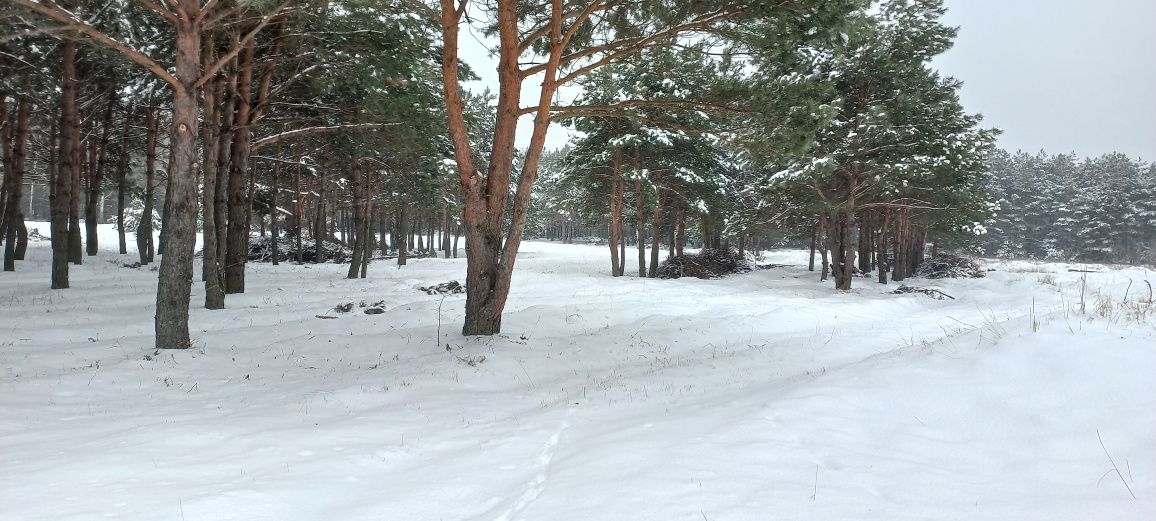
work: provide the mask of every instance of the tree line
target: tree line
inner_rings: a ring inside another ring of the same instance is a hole
[[[2,236],[13,265],[27,246],[23,186],[49,186],[52,251],[51,287],[68,288],[68,267],[95,253],[101,197],[114,193],[121,252],[127,251],[126,230],[134,226],[142,265],[160,259],[156,323],[157,348],[188,348],[188,307],[193,279],[204,283],[207,309],[224,307],[227,294],[245,291],[245,268],[255,232],[272,235],[273,260],[323,261],[333,243],[348,245],[349,277],[364,277],[374,251],[396,251],[401,264],[415,245],[453,255],[461,238],[467,257],[465,335],[498,333],[517,253],[528,227],[571,238],[582,227],[607,231],[613,276],[626,273],[626,239],[638,248],[639,276],[654,276],[661,244],[678,253],[687,242],[742,249],[786,238],[812,244],[825,277],[847,290],[857,274],[875,271],[880,282],[909,276],[929,244],[948,247],[968,243],[994,210],[994,195],[986,187],[987,159],[995,133],[958,104],[959,81],[939,75],[928,62],[949,47],[956,30],[939,22],[945,10],[939,0],[644,1],[590,0],[311,0],[296,2],[213,0],[2,0],[0,58],[5,179]],[[469,91],[462,84],[475,74],[459,57],[463,30],[476,30],[492,42],[499,80],[495,93]],[[566,150],[548,153],[545,138],[552,124],[570,125],[580,136]],[[202,272],[193,274],[196,231],[204,236]],[[514,146],[519,123],[531,126],[528,147]],[[558,93],[568,86],[582,91],[571,103],[560,103]]]
[[[1000,208],[979,245],[986,255],[1006,257],[1127,263],[1131,264],[1156,263],[1156,165],[1118,153],[1083,159],[1072,154],[1014,153],[998,150],[990,158],[992,186]]]

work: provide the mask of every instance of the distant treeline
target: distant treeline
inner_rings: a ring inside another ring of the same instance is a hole
[[[1034,155],[997,150],[990,157],[992,188],[1000,205],[996,218],[980,241],[985,254],[996,256],[1139,264],[1156,262],[1156,165],[1115,152],[1096,158],[1081,159],[1072,154],[1049,155],[1043,152]]]

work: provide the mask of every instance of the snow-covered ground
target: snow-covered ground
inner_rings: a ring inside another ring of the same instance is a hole
[[[529,242],[522,249],[501,337],[460,337],[464,295],[428,296],[415,287],[464,278],[464,259],[417,259],[404,268],[375,262],[367,280],[345,280],[343,265],[249,265],[247,294],[228,296],[228,310],[204,311],[198,283],[191,323],[196,350],[154,353],[151,347],[154,271],[122,267],[136,258],[114,254],[115,233],[104,227],[102,254],[71,270],[72,290],[48,290],[48,243],[35,243],[17,273],[0,273],[0,519],[6,520],[478,520],[1026,520],[1156,520],[1156,306],[1145,307],[1156,273],[1138,268],[1075,274],[1062,264],[994,263],[987,279],[935,281],[955,301],[899,294],[864,278],[851,293],[838,293],[805,269],[804,252],[773,252],[768,260],[791,265],[713,281],[610,278],[605,248]],[[355,304],[385,300],[385,314],[365,315]],[[354,312],[340,315],[333,307],[354,302]]]

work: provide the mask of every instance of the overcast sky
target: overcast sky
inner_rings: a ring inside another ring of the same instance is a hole
[[[961,28],[954,48],[933,62],[943,73],[964,80],[961,98],[966,110],[985,114],[984,126],[996,126],[1004,130],[998,145],[1012,151],[1020,149],[1033,153],[1042,149],[1052,154],[1074,152],[1085,157],[1117,151],[1150,161],[1156,160],[1156,0],[945,0],[949,12],[944,22]],[[461,45],[462,58],[476,68],[484,80],[470,88],[496,87],[496,60],[490,60],[476,35],[463,34]],[[568,140],[566,129],[555,126],[548,137],[548,148],[561,147]],[[519,128],[519,146],[528,143],[530,122],[525,118]],[[523,91],[524,104],[536,99],[532,78]]]
[[[954,47],[934,63],[944,73],[965,81],[960,98],[968,111],[984,113],[986,125],[1004,129],[999,145],[1010,150],[1072,152],[1085,156],[1117,151],[1152,162],[1156,157],[1156,0],[945,0],[950,11],[944,21],[961,29]]]

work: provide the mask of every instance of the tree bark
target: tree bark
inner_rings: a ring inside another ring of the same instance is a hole
[[[146,265],[152,263],[154,255],[153,218],[155,195],[155,173],[156,151],[158,127],[156,115],[157,107],[151,106],[147,109],[146,118],[146,125],[145,184],[143,210],[136,229],[136,240],[141,264]]]
[[[358,278],[360,271],[360,264],[363,260],[363,248],[364,242],[363,238],[364,224],[363,205],[364,189],[360,161],[358,157],[354,156],[351,161],[350,176],[350,183],[352,195],[352,202],[353,224],[351,229],[352,237],[352,253],[347,278],[351,279]]]
[[[638,267],[639,277],[646,277],[647,275],[645,238],[646,240],[645,221],[645,197],[641,180],[635,180],[636,204],[635,214],[636,222],[635,228],[636,232],[638,256]],[[636,160],[636,169],[637,167],[637,158]]]
[[[403,266],[407,264],[408,250],[408,239],[409,235],[408,226],[408,201],[403,200],[399,207],[398,213],[397,236],[395,240],[395,244],[398,250],[398,266]]]
[[[80,197],[82,189],[81,181],[84,168],[84,141],[82,140],[81,117],[78,109],[73,111],[73,119],[67,130],[71,135],[72,145],[72,164],[69,194],[68,237],[68,257],[71,264],[81,265],[83,261],[83,241],[80,224]],[[76,90],[80,89],[80,81],[79,74],[75,74]],[[76,71],[74,59],[74,71]]]
[[[169,165],[170,192],[166,194],[170,208],[169,222],[163,223],[167,230],[166,253],[162,258],[159,272],[155,326],[157,348],[189,348],[191,344],[188,325],[196,226],[196,142],[199,131],[198,83],[201,63],[200,4],[198,0],[178,0],[184,14],[176,21],[175,54],[175,72],[181,86],[173,86],[172,124],[170,141],[173,148],[173,162]]]
[[[227,294],[243,293],[245,288],[245,266],[248,254],[247,247],[251,209],[246,207],[245,178],[249,164],[251,137],[250,119],[254,47],[254,43],[250,40],[238,55],[238,77],[234,99],[235,109],[234,119],[235,127],[233,131],[227,190],[228,210],[228,218],[226,244],[226,257],[224,265],[225,290]]]
[[[661,234],[661,227],[663,216],[664,197],[662,188],[658,186],[658,179],[655,179],[656,191],[656,203],[651,216],[651,240],[650,263],[647,274],[648,278],[656,278],[659,261]]]
[[[15,271],[15,260],[22,260],[23,255],[18,253],[17,244],[20,240],[20,230],[23,225],[22,194],[28,143],[31,103],[27,96],[18,96],[16,111],[16,127],[12,141],[8,175],[6,179],[11,183],[6,191],[7,200],[3,217],[4,257],[4,271]],[[26,86],[29,81],[25,78]]]
[[[621,146],[616,146],[611,168],[610,205],[610,218],[608,230],[608,243],[610,251],[612,266],[611,273],[613,277],[623,276],[624,259],[619,256],[619,244],[623,231],[624,183],[621,171],[622,167],[623,153]]]
[[[80,167],[75,162],[76,158],[75,149],[79,144],[74,141],[76,134],[74,127],[78,126],[76,99],[77,80],[76,75],[76,40],[70,36],[63,39],[62,47],[61,117],[59,127],[59,158],[53,181],[53,189],[50,194],[52,259],[51,282],[51,289],[64,289],[69,287],[69,236],[68,225],[72,183],[74,171]]]
[[[221,77],[215,77],[206,87],[203,92],[204,110],[204,120],[202,130],[202,168],[203,174],[202,195],[202,220],[203,252],[202,275],[205,291],[204,308],[209,309],[223,309],[225,305],[224,285],[219,263],[217,209],[216,197],[218,192],[217,185],[219,177],[221,117],[220,104],[224,94],[225,80]],[[215,43],[211,37],[205,46],[204,63],[208,64],[216,61]]]
[[[86,251],[87,256],[95,256],[98,252],[98,226],[101,190],[107,159],[107,152],[113,124],[114,109],[116,104],[116,91],[114,87],[110,92],[103,120],[97,157],[94,168],[89,171],[89,184],[85,207]]]
[[[301,174],[302,166],[299,159],[299,163],[295,169],[293,183],[293,190],[295,195],[294,206],[294,213],[296,225],[295,234],[296,264],[303,264],[303,259],[302,236],[304,225],[304,198],[301,192]]]
[[[125,110],[120,151],[116,175],[117,179],[117,214],[118,248],[120,254],[128,254],[125,224],[125,206],[128,193],[127,188],[127,175],[129,170],[132,110],[131,106]]]
[[[274,161],[271,177],[270,218],[269,228],[270,232],[272,262],[273,266],[279,265],[279,247],[278,216],[279,208],[278,203],[279,181],[281,166],[280,161]]]

